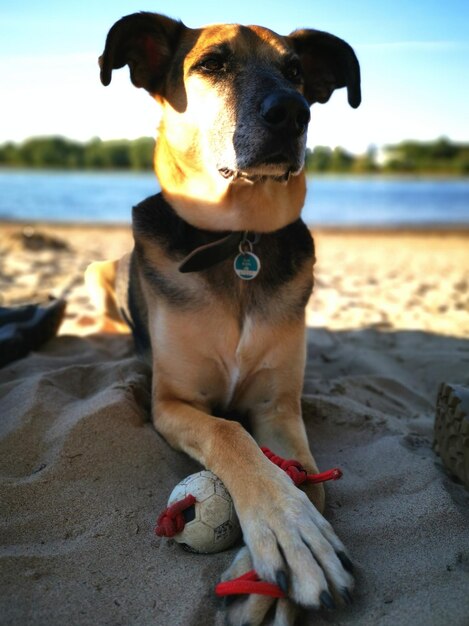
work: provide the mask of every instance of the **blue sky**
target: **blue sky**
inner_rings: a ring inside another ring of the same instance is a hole
[[[363,105],[355,111],[348,107],[344,90],[336,92],[328,104],[313,106],[308,145],[341,145],[355,152],[364,151],[369,144],[383,145],[409,138],[428,140],[444,135],[459,141],[469,141],[469,2],[462,0],[412,2],[399,0],[381,3],[369,0],[286,0],[221,2],[185,0],[169,3],[125,0],[65,1],[10,0],[2,3],[0,10],[0,65],[1,87],[0,143],[9,140],[18,141],[33,135],[59,134],[82,140],[97,136],[107,139],[155,134],[157,119],[156,106],[148,95],[130,85],[127,69],[115,72],[110,86],[104,89],[99,82],[97,58],[102,51],[107,31],[120,16],[140,10],[150,10],[179,18],[190,27],[219,22],[235,22],[264,25],[284,35],[299,27],[310,27],[328,31],[343,38],[354,47],[362,67]]]

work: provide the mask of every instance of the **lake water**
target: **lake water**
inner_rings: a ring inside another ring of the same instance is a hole
[[[469,224],[469,179],[424,179],[365,177],[314,176],[309,180],[307,197],[302,217],[309,225],[360,226],[420,226]],[[159,188],[154,175],[150,173],[109,173],[22,171],[2,170],[0,174],[0,219],[34,221],[81,222],[130,222],[131,207],[148,196],[158,192]]]

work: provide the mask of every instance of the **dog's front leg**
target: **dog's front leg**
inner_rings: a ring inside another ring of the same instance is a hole
[[[253,438],[249,434],[238,422],[215,417],[209,414],[203,406],[173,398],[153,398],[154,427],[168,442],[173,448],[183,451],[220,477],[229,491],[235,493],[242,499],[239,486],[252,472],[262,471],[259,466],[265,465],[265,460]]]
[[[299,319],[296,323],[291,324],[282,329],[279,340],[269,342],[269,329],[257,329],[259,335],[265,334],[264,342],[269,347],[263,359],[266,367],[258,369],[245,385],[240,399],[241,409],[249,413],[251,432],[259,446],[265,446],[281,457],[298,460],[308,473],[317,473],[319,469],[311,452],[302,416],[301,401],[306,356],[305,343],[305,328],[303,320]],[[322,484],[306,484],[301,487],[307,494],[318,511],[323,512],[325,503],[324,488]]]
[[[186,452],[220,477],[231,494],[238,514],[247,548],[246,557],[240,566],[253,566],[264,580],[280,583],[294,602],[303,606],[316,608],[332,602],[328,589],[342,595],[352,588],[352,578],[343,567],[340,556],[344,551],[344,547],[329,525],[303,492],[295,487],[290,478],[263,455],[253,438],[238,423],[214,417],[204,412],[202,408],[174,398],[154,400],[155,423],[157,430],[176,448]],[[252,618],[259,614],[257,601],[251,599],[247,606]],[[294,614],[283,602],[282,617]],[[238,622],[238,617],[231,617],[233,624],[246,622]],[[247,615],[244,609],[240,615]]]
[[[246,544],[222,578],[228,580],[254,567],[264,579],[277,582],[286,592],[289,600],[276,601],[257,595],[236,600],[229,605],[229,622],[234,625],[253,624],[264,624],[264,618],[275,601],[273,625],[278,626],[289,626],[294,623],[296,611],[292,603],[316,609],[322,606],[332,608],[337,600],[349,603],[352,586],[351,565],[343,545],[321,513],[324,503],[323,485],[311,485],[303,491],[297,488],[284,472],[272,464],[263,475],[253,474],[250,480],[262,487],[249,509],[243,512],[243,531]],[[301,413],[301,394],[304,364],[303,353],[304,329],[298,324],[282,332],[282,341],[272,342],[260,361],[262,365],[246,382],[239,397],[240,408],[249,409],[251,428],[256,441],[282,456],[296,459],[310,472],[317,472],[317,466],[310,451]],[[262,335],[262,328],[257,328],[257,334]]]

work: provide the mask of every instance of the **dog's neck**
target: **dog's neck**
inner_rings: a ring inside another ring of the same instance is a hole
[[[185,159],[183,155],[175,155],[162,135],[158,140],[155,152],[155,171],[160,183],[164,197],[180,216],[191,225],[205,230],[272,232],[282,228],[298,219],[303,208],[306,191],[305,176],[303,170],[299,175],[291,176],[285,182],[272,177],[263,177],[257,180],[242,177],[232,178],[225,178],[217,171],[209,171],[205,168],[198,166],[197,159]]]

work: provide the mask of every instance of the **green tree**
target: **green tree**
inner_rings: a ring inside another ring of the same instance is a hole
[[[106,157],[104,153],[103,146],[103,142],[98,138],[94,138],[84,146],[84,167],[91,169],[101,169],[107,167],[106,161]]]
[[[155,144],[155,139],[143,137],[135,140],[130,143],[130,161],[132,169],[137,170],[151,170],[153,167],[153,156]]]
[[[332,157],[330,165],[333,172],[349,172],[352,168],[354,161],[353,155],[348,152],[340,147],[336,147],[332,153]]]
[[[9,142],[0,146],[0,165],[19,166],[23,165],[20,153],[17,146],[13,142]]]
[[[59,136],[54,137],[39,137],[26,140],[21,146],[19,150],[20,159],[21,163],[33,167],[81,167],[83,160],[83,147],[79,143],[71,141]]]
[[[329,171],[331,166],[332,154],[331,148],[322,146],[316,146],[312,151],[308,149],[306,153],[305,165],[306,171],[324,172]]]

